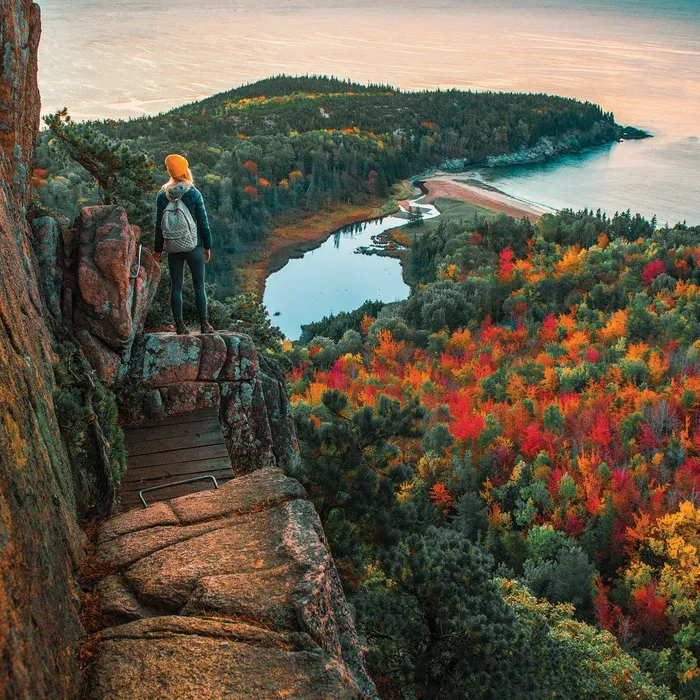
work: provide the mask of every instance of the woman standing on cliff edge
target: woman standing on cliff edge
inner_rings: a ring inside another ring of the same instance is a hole
[[[177,334],[190,334],[183,320],[182,289],[184,276],[184,266],[186,261],[190,269],[194,287],[196,304],[202,334],[215,332],[207,318],[207,302],[205,288],[205,265],[211,260],[211,233],[203,197],[194,185],[188,162],[183,156],[172,154],[165,159],[165,165],[170,176],[169,181],[163,185],[157,197],[157,207],[155,227],[155,260],[160,262],[164,245],[168,253],[168,262],[171,278],[171,306]],[[176,214],[185,214],[182,225],[186,226],[188,221],[193,228],[196,224],[196,244],[192,230],[192,247],[185,245],[174,246],[166,230],[164,235],[163,225],[166,209]],[[177,209],[179,203],[185,205],[187,212],[183,208]]]

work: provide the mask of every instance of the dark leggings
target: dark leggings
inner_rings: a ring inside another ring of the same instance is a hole
[[[183,318],[182,293],[184,274],[184,265],[186,261],[191,272],[195,294],[196,307],[200,318],[207,318],[207,302],[205,288],[205,267],[204,252],[202,246],[197,246],[191,251],[184,253],[168,253],[168,262],[171,278],[171,306],[173,315],[176,320]]]

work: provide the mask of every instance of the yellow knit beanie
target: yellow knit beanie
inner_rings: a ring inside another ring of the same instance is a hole
[[[170,154],[165,159],[165,165],[171,177],[175,179],[190,179],[189,166],[187,159],[180,155],[176,154]]]

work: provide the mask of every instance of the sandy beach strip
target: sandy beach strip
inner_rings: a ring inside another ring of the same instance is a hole
[[[430,203],[439,198],[449,198],[467,202],[499,213],[503,213],[516,218],[527,218],[533,222],[551,210],[516,198],[505,193],[492,189],[487,189],[474,184],[458,181],[469,176],[465,174],[459,175],[449,175],[445,174],[429,177],[422,181],[424,187],[427,191],[426,195],[420,199],[420,203]]]

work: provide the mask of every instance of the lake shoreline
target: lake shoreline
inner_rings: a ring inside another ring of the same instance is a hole
[[[495,193],[484,187],[449,181],[456,176],[443,173],[422,180],[408,179],[401,182],[402,191],[398,194],[404,198],[392,197],[383,204],[375,202],[362,206],[341,205],[329,211],[318,212],[294,222],[274,227],[264,245],[250,255],[241,272],[242,284],[245,291],[255,293],[258,301],[262,302],[267,280],[271,275],[280,270],[291,260],[301,258],[304,254],[320,247],[336,232],[350,225],[376,220],[396,213],[402,209],[408,210],[416,201],[413,197],[422,192],[419,203],[428,204],[442,197],[460,200],[489,210],[518,218],[528,218],[533,222],[537,221],[545,210],[499,191]],[[405,268],[402,254],[388,256],[400,259],[405,280]],[[425,183],[426,192],[414,186],[413,182]]]
[[[269,276],[282,269],[290,260],[301,258],[306,253],[316,249],[325,243],[334,233],[350,225],[383,218],[399,211],[399,205],[393,196],[383,203],[373,202],[362,205],[342,205],[335,207],[330,211],[317,212],[293,222],[273,227],[263,247],[250,254],[241,272],[243,286],[245,291],[255,293],[259,301],[263,299],[266,283]]]

